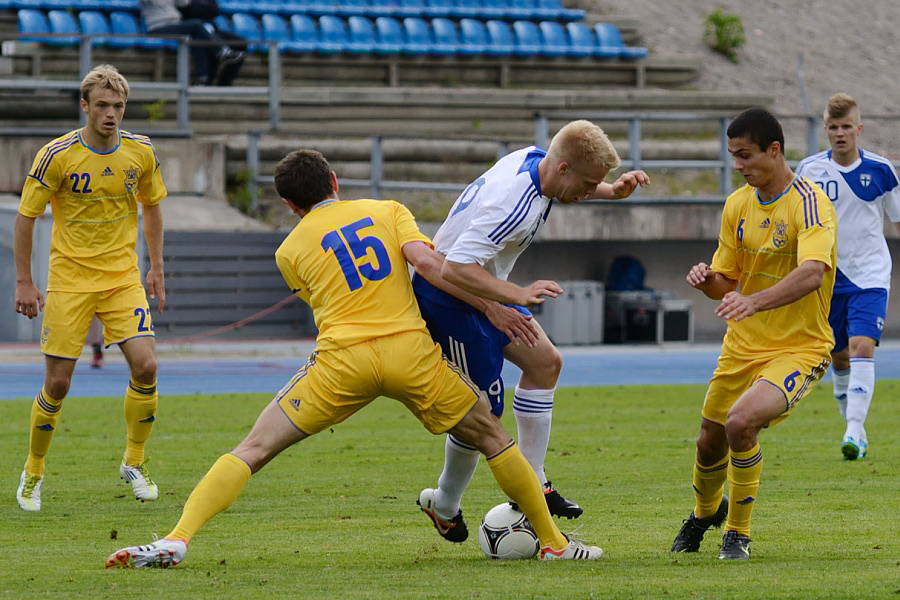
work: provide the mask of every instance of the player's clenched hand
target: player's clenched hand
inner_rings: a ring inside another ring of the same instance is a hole
[[[43,309],[45,301],[43,295],[34,284],[20,284],[16,286],[15,295],[15,311],[32,319]]]
[[[150,298],[158,298],[158,312],[162,312],[164,307],[166,294],[165,293],[164,274],[162,270],[151,267],[147,273],[146,282],[147,292]]]
[[[499,303],[491,303],[485,311],[485,315],[494,326],[505,334],[516,345],[523,343],[528,347],[534,347],[538,338],[538,331],[529,315],[525,315],[510,307]]]
[[[522,288],[523,294],[519,302],[515,302],[522,306],[526,306],[543,303],[546,297],[555,298],[564,290],[555,281],[547,280],[539,280],[526,287]]]
[[[720,304],[715,310],[716,315],[727,320],[731,319],[735,321],[739,321],[756,313],[757,309],[752,297],[742,295],[736,292],[727,292],[723,298]]]
[[[687,283],[693,287],[699,287],[710,282],[716,273],[705,263],[701,262],[693,266],[688,273],[686,277]]]

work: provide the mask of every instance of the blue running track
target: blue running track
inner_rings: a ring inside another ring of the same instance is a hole
[[[223,342],[188,348],[168,348],[164,341],[159,344],[159,390],[162,395],[276,393],[302,365],[312,348],[312,341],[292,343],[256,341],[252,342]],[[691,345],[671,344],[667,345],[566,347],[561,349],[564,361],[559,387],[659,385],[670,384],[705,384],[715,366],[719,345],[703,344]],[[7,344],[0,347],[0,400],[29,399],[40,389],[43,377],[43,360],[35,344]],[[68,397],[117,397],[123,394],[128,381],[127,367],[119,351],[112,347],[107,353],[107,363],[102,369],[90,369],[90,355],[85,353],[77,366]],[[900,344],[887,342],[877,350],[876,374],[879,380],[900,380]],[[508,363],[503,375],[509,389],[518,380],[518,369]]]

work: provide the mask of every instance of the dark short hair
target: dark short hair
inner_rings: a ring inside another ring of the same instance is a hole
[[[764,108],[754,107],[744,111],[732,120],[727,129],[727,138],[734,138],[746,137],[764,151],[768,149],[774,141],[779,143],[782,154],[784,153],[784,136],[782,127],[777,118]]]
[[[331,180],[331,168],[324,156],[318,151],[306,149],[292,151],[276,164],[274,176],[276,190],[279,196],[287,200],[298,208],[309,209],[316,204],[332,196],[334,192]]]

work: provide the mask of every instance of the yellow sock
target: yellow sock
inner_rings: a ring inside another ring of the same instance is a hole
[[[181,518],[173,530],[165,538],[170,539],[182,539],[187,543],[205,523],[234,502],[248,481],[252,473],[247,463],[232,454],[222,455],[196,486],[185,504]]]
[[[136,465],[144,461],[144,446],[151,433],[152,428],[155,421],[158,402],[157,384],[144,384],[137,382],[132,378],[126,390],[124,401],[124,410],[126,425],[126,448],[124,458],[125,463],[129,465]]]
[[[30,417],[29,453],[25,465],[25,471],[30,474],[44,476],[44,459],[47,453],[59,420],[62,401],[50,397],[43,388],[34,399]]]
[[[727,470],[730,456],[726,455],[723,459],[711,466],[700,465],[699,460],[695,458],[693,473],[693,488],[695,495],[695,502],[694,515],[699,518],[711,516],[717,511],[724,492],[724,484],[727,478]]]
[[[751,517],[753,508],[758,491],[763,462],[760,446],[758,442],[752,449],[746,452],[731,452],[731,462],[728,471],[728,478],[730,490],[729,509],[725,530],[726,532],[733,530],[745,535],[749,535]]]
[[[505,494],[518,505],[528,518],[539,538],[541,547],[549,547],[557,551],[565,548],[568,542],[556,526],[548,510],[541,485],[532,468],[513,441],[502,451],[486,459],[494,477]]]

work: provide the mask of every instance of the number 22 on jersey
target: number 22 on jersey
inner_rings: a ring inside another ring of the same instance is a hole
[[[372,281],[378,281],[387,277],[391,272],[391,265],[388,253],[382,241],[374,236],[359,237],[362,229],[375,226],[373,220],[369,217],[365,217],[345,226],[327,233],[322,239],[321,246],[326,253],[333,252],[341,268],[343,274],[351,291],[359,290],[363,286],[362,278]],[[356,264],[355,259],[369,258],[369,260]],[[373,256],[368,255],[371,248]]]

